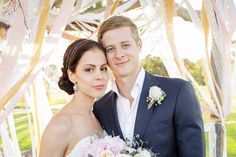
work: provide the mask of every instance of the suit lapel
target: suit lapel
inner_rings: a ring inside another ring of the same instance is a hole
[[[142,89],[140,97],[138,109],[136,118],[134,132],[134,136],[139,136],[141,139],[148,125],[153,112],[154,107],[151,107],[149,110],[147,107],[147,103],[148,105],[147,99],[149,92],[150,87],[152,86],[151,83],[152,82],[154,82],[151,79],[152,76],[148,73],[146,71],[145,76],[145,78]],[[155,82],[155,85],[158,85],[158,82]]]
[[[124,139],[119,123],[118,117],[117,114],[116,102],[117,96],[114,92],[112,95],[112,97],[111,101],[109,105],[110,109],[108,110],[109,112],[107,113],[109,118],[108,117],[110,127],[112,131],[112,135],[116,136],[120,136],[123,140]]]

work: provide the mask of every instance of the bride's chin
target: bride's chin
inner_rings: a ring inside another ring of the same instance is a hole
[[[104,92],[101,94],[99,94],[94,97],[95,99],[95,101],[99,99],[103,96],[104,96]]]

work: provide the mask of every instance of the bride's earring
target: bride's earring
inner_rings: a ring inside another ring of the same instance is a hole
[[[78,87],[76,82],[73,87],[73,89],[75,93],[78,92]]]

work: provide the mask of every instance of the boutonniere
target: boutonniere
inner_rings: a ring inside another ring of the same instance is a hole
[[[164,99],[166,95],[166,94],[162,89],[157,86],[152,86],[151,88],[150,86],[149,92],[149,96],[147,98],[147,102],[149,102],[148,105],[148,109],[149,109],[154,105],[156,106],[161,104],[161,103]]]

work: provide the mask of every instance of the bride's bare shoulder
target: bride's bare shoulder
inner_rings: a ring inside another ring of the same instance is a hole
[[[72,126],[71,121],[69,115],[68,116],[65,114],[55,114],[51,119],[48,124],[44,131],[41,139],[40,152],[41,155],[39,156],[45,156],[45,154],[53,154],[57,156],[62,156],[58,154],[64,154],[64,150],[65,151],[68,144],[73,136],[70,131]]]
[[[58,136],[60,137],[62,135],[64,137],[69,134],[67,133],[71,130],[72,126],[72,122],[70,116],[66,114],[60,113],[58,113],[54,115],[49,122],[46,128],[45,129],[44,134],[48,134],[54,136]]]

